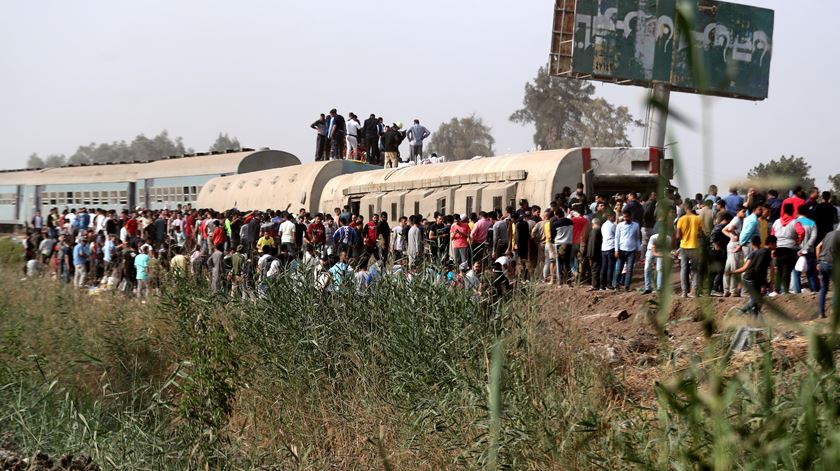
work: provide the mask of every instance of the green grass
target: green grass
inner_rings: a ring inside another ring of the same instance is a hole
[[[726,341],[690,356],[688,366],[657,383],[654,407],[625,402],[622,379],[589,350],[570,326],[560,330],[565,342],[543,336],[535,321],[539,302],[534,291],[524,290],[514,304],[480,305],[429,280],[385,282],[365,297],[342,293],[329,297],[303,287],[292,277],[280,278],[266,298],[246,300],[207,296],[206,286],[187,280],[173,281],[156,303],[141,305],[116,297],[89,298],[45,280],[23,281],[4,271],[4,290],[0,303],[0,426],[26,451],[89,453],[100,465],[126,469],[251,469],[273,465],[280,469],[836,469],[840,456],[838,418],[840,393],[831,336],[812,331],[811,358],[781,369],[767,343],[759,360],[733,374],[722,361],[708,361],[712,356],[723,357]]]

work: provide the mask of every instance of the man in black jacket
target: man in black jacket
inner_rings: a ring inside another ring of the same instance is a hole
[[[328,147],[327,142],[327,123],[325,115],[322,113],[318,119],[309,126],[317,132],[316,143],[315,161],[320,161],[327,160]]]
[[[384,168],[397,168],[399,160],[399,147],[406,135],[400,131],[401,123],[397,122],[388,127],[383,138],[383,152],[385,161]]]
[[[344,155],[344,145],[346,133],[346,122],[343,116],[337,113],[335,108],[330,111],[330,116],[327,122],[327,127],[328,137],[330,144],[330,158],[333,160],[342,159]]]
[[[382,127],[375,115],[371,114],[369,118],[364,121],[363,128],[365,142],[365,146],[367,150],[368,156],[367,163],[375,165],[381,165],[381,156],[379,150],[379,139],[382,132]]]

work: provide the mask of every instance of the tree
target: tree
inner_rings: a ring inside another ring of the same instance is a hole
[[[775,186],[779,189],[785,189],[778,185],[787,185],[791,188],[798,186],[804,188],[809,188],[815,186],[815,180],[809,176],[811,167],[803,157],[796,157],[792,155],[789,158],[782,155],[779,161],[771,160],[767,163],[761,163],[749,170],[747,177],[751,180],[755,181],[757,185],[764,187]]]
[[[491,134],[491,128],[483,123],[483,119],[474,115],[462,118],[453,118],[447,123],[441,123],[436,132],[432,134],[427,151],[436,153],[441,156],[445,156],[449,161],[469,159],[476,156],[493,156],[493,146],[495,141]]]
[[[596,89],[589,81],[549,76],[547,67],[540,67],[537,75],[533,82],[526,83],[522,109],[517,110],[510,116],[510,120],[521,125],[531,124],[535,125],[534,144],[543,149],[565,148],[585,146],[629,146],[628,128],[643,125],[640,121],[634,119],[626,107],[620,106],[616,107],[602,98],[593,98]]]
[[[220,133],[216,140],[209,150],[211,151],[218,151],[223,152],[227,150],[241,150],[241,146],[238,140],[235,136],[231,139],[227,133]]]
[[[831,175],[827,178],[832,187],[830,191],[832,192],[833,197],[837,200],[840,196],[840,173],[835,175]]]
[[[32,153],[29,157],[27,161],[27,168],[45,168],[45,163],[43,159],[39,157],[37,153]]]
[[[44,159],[45,167],[52,168],[60,167],[66,164],[66,158],[64,154],[52,154],[48,156]]]
[[[143,161],[151,161],[158,160],[165,156],[174,155],[180,155],[193,151],[184,147],[181,136],[174,139],[169,138],[168,131],[164,130],[151,139],[142,134],[138,135],[129,145],[124,141],[115,141],[111,143],[91,144],[84,146],[80,146],[77,150],[66,162],[73,164],[120,162]]]

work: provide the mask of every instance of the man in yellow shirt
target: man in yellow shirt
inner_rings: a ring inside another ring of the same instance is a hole
[[[676,237],[679,241],[680,257],[680,273],[682,297],[690,297],[690,288],[693,287],[694,293],[699,295],[700,278],[699,273],[700,262],[704,248],[700,247],[702,227],[702,219],[694,211],[693,201],[686,199],[683,206],[685,214],[678,219],[676,226]]]
[[[275,241],[273,237],[272,238],[264,228],[260,232],[260,237],[257,243],[257,250],[259,254],[264,253],[263,247],[275,247]]]

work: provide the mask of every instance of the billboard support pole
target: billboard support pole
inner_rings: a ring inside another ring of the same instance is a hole
[[[645,146],[663,149],[665,144],[666,130],[670,92],[670,84],[662,82],[655,82],[649,95],[648,112],[646,119],[645,138]]]

